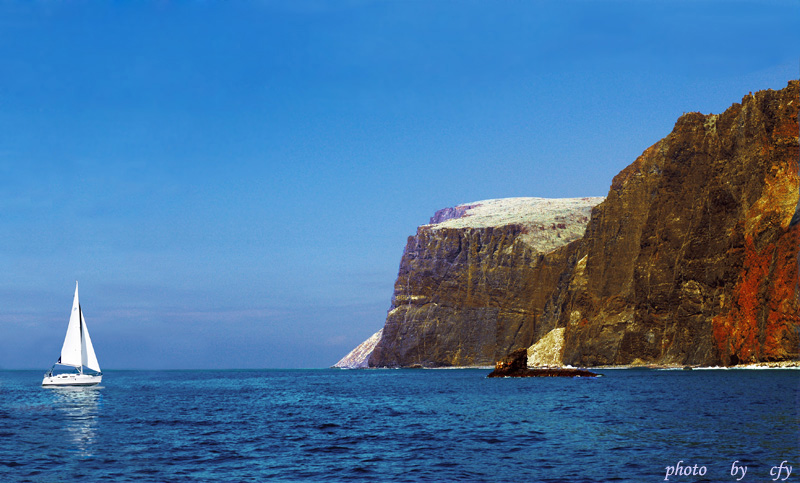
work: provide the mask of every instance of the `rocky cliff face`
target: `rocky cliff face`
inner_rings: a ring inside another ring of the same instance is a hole
[[[389,367],[419,365],[428,367],[447,366],[493,365],[497,359],[514,349],[528,347],[537,337],[539,326],[541,311],[565,269],[589,218],[590,211],[602,198],[551,200],[536,198],[522,198],[503,200],[490,200],[438,212],[431,220],[434,224],[423,226],[409,239],[402,258],[391,309],[388,314],[382,337],[369,358],[369,366]]]
[[[746,362],[791,360],[800,357],[800,217],[798,162],[798,81],[791,81],[784,90],[752,93],[720,115],[686,114],[677,120],[673,132],[647,150],[613,179],[607,198],[594,208],[581,240],[589,209],[601,199],[584,199],[584,207],[568,210],[493,200],[440,211],[408,241],[382,337],[368,357],[369,366],[404,366],[491,365],[516,349],[530,346],[549,333],[557,335],[563,348],[562,362],[577,366],[647,362],[667,364],[730,365]]]
[[[798,81],[793,81],[783,91],[764,91],[749,95],[720,115],[685,114],[678,120],[672,133],[651,147],[614,179],[606,201],[595,209],[570,274],[570,287],[552,300],[545,316],[566,328],[564,362],[575,365],[628,364],[639,358],[645,362],[716,365],[798,358],[800,318],[798,300],[798,226],[789,227],[798,199]]]

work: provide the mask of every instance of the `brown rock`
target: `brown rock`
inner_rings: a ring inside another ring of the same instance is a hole
[[[798,199],[798,81],[793,81],[782,91],[764,91],[748,96],[721,115],[686,114],[679,119],[672,133],[646,151],[615,178],[606,201],[596,208],[578,255],[587,259],[584,273],[573,273],[571,283],[575,288],[553,302],[559,306],[549,314],[566,327],[564,361],[574,365],[627,364],[636,358],[662,364],[728,365],[737,363],[793,359],[798,357],[800,317],[798,313],[798,227],[789,227]]]
[[[388,314],[381,339],[369,358],[370,367],[406,367],[417,364],[427,367],[493,365],[500,357],[517,348],[526,348],[554,327],[542,326],[539,321],[542,309],[556,287],[578,245],[568,241],[579,239],[587,223],[589,210],[603,198],[575,200],[550,200],[532,199],[527,212],[511,219],[503,214],[500,226],[485,226],[496,221],[483,209],[467,213],[469,223],[431,225],[420,227],[415,236],[410,237],[402,258],[391,308]],[[566,227],[561,237],[531,232],[530,227],[539,225],[542,219],[559,215]],[[522,206],[514,200],[492,200],[496,206]],[[561,246],[547,253],[540,251],[553,246]]]
[[[527,363],[527,349],[518,349],[507,356],[504,360],[497,363],[494,370],[487,377],[491,378],[502,377],[596,377],[599,375],[582,369],[555,367],[545,368],[528,368]]]
[[[792,80],[784,90],[752,93],[720,115],[686,114],[677,120],[673,132],[647,150],[614,178],[606,200],[593,209],[582,241],[574,234],[583,213],[575,212],[520,223],[512,221],[471,227],[481,205],[451,209],[434,217],[443,224],[423,226],[408,240],[383,334],[369,357],[369,366],[447,366],[490,365],[515,350],[527,348],[554,328],[565,327],[563,363],[576,366],[641,363],[664,365],[714,365],[797,360],[800,356],[800,233],[798,191],[798,114],[800,83]]]

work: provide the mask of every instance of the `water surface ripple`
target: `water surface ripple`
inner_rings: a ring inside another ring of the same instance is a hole
[[[487,379],[483,370],[383,370],[373,371],[301,370],[293,371],[107,371],[102,387],[75,389],[42,388],[38,371],[10,371],[0,376],[0,481],[43,482],[82,481],[374,481],[397,482],[436,481],[622,482],[664,481],[666,467],[677,464],[706,466],[705,477],[672,477],[670,481],[730,481],[731,463],[748,464],[748,480],[768,482],[770,468],[785,460],[800,472],[799,371],[690,371],[608,370],[602,378]]]

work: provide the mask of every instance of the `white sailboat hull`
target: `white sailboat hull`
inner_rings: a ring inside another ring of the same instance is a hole
[[[57,374],[59,375],[45,376],[42,383],[42,386],[90,386],[99,384],[102,379],[102,375],[78,374]]]

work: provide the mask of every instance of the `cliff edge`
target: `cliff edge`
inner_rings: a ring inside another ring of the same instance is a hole
[[[536,337],[538,320],[545,303],[549,298],[589,220],[591,210],[603,197],[567,199],[517,198],[482,201],[440,211],[431,219],[432,223],[418,228],[416,235],[409,237],[401,262],[393,297],[381,338],[369,356],[370,367],[399,367],[416,366],[431,367],[493,365],[498,358],[514,349],[528,347]]]
[[[798,252],[800,229],[790,225],[798,199],[798,81],[791,81],[783,91],[767,90],[748,95],[720,115],[686,114],[679,118],[671,134],[655,144],[614,178],[606,200],[595,209],[578,253],[580,262],[571,271],[569,289],[554,300],[547,315],[555,326],[565,327],[564,363],[575,365],[629,364],[637,358],[647,362],[669,364],[719,365],[795,359],[799,356]]]
[[[530,361],[554,361],[575,366],[626,365],[632,362],[677,365],[727,365],[800,359],[800,228],[798,114],[800,82],[793,80],[782,91],[765,90],[748,95],[721,114],[688,113],[678,119],[672,132],[652,146],[613,179],[607,197],[564,200],[521,198],[473,203],[440,210],[407,241],[383,334],[365,359],[370,367],[492,365],[517,349],[527,348]],[[549,333],[552,340],[534,345]]]

